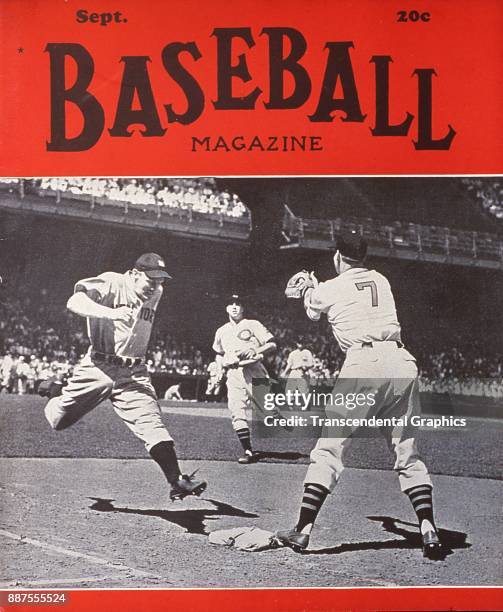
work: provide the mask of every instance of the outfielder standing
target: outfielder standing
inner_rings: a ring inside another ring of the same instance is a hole
[[[289,353],[286,366],[281,376],[288,379],[285,385],[285,392],[295,393],[295,391],[302,393],[308,393],[310,382],[310,372],[314,364],[314,360],[313,355],[309,349],[305,348],[303,342],[300,340],[296,342],[296,348]]]
[[[385,417],[410,417],[420,412],[418,373],[414,357],[402,346],[401,330],[396,313],[394,300],[389,283],[383,275],[364,266],[368,244],[355,233],[337,240],[334,262],[337,278],[318,284],[313,274],[302,279],[300,274],[292,278],[289,287],[295,284],[299,291],[296,295],[287,287],[287,297],[303,297],[305,310],[310,319],[319,320],[322,314],[326,314],[336,339],[347,356],[333,391],[364,393],[370,389],[376,390],[376,404],[369,409],[368,416]],[[434,522],[431,481],[424,463],[419,458],[414,439],[415,429],[411,426],[398,425],[380,429],[396,456],[394,468],[397,472],[401,489],[409,498],[418,517],[425,556],[436,558],[442,552]],[[354,431],[338,437],[320,437],[311,454],[311,462],[304,481],[304,492],[298,521],[294,530],[279,532],[278,536],[283,543],[298,551],[307,548],[313,525],[327,495],[332,492],[343,470],[342,453]]]
[[[242,299],[237,295],[233,295],[227,300],[226,310],[230,321],[217,329],[214,340],[213,349],[217,354],[217,360],[226,372],[227,376],[228,406],[231,416],[233,428],[237,435],[242,446],[244,453],[237,461],[242,464],[249,464],[258,460],[258,456],[252,452],[251,438],[246,411],[252,399],[252,385],[253,379],[268,379],[269,375],[262,362],[263,355],[276,349],[276,344],[272,335],[259,320],[244,319],[244,307]]]
[[[72,425],[106,399],[110,399],[116,413],[142,442],[153,459],[160,467],[171,486],[170,496],[171,500],[182,499],[188,495],[199,495],[206,487],[206,483],[181,474],[172,438],[163,423],[156,395],[145,365],[145,356],[157,307],[163,292],[163,282],[172,277],[166,272],[164,260],[156,253],[147,253],[138,258],[133,269],[123,273],[106,272],[94,278],[83,279],[75,284],[75,292],[68,301],[67,308],[76,314],[87,318],[88,335],[91,343],[89,351],[75,369],[73,375],[59,397],[50,399],[45,408],[46,418],[55,430],[62,430]]]

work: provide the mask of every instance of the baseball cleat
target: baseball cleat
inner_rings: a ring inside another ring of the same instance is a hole
[[[434,531],[428,531],[422,535],[422,540],[423,556],[433,560],[437,560],[442,557],[443,552],[443,548],[438,536],[438,534]]]
[[[259,453],[251,451],[245,451],[244,455],[238,458],[238,463],[241,464],[248,464],[255,463],[259,461]]]
[[[170,493],[170,501],[181,500],[188,496],[200,496],[205,490],[208,484],[204,481],[198,481],[193,479],[195,472],[191,473],[193,474],[180,476],[179,480],[173,484]]]
[[[309,543],[310,536],[307,534],[301,533],[295,530],[289,531],[280,531],[276,533],[276,537],[282,544],[291,548],[296,552],[303,552],[307,547]]]

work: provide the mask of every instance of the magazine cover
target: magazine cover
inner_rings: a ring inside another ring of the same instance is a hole
[[[0,612],[58,606],[68,610],[312,610],[497,610],[502,608],[502,508],[503,297],[502,3],[496,0],[275,0],[200,1],[1,0],[0,19]]]

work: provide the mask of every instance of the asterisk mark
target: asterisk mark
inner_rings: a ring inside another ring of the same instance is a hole
[[[24,53],[24,49],[23,47],[19,47],[17,50],[20,54]]]

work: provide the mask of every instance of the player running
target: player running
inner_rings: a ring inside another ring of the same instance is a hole
[[[193,476],[181,475],[173,441],[162,421],[157,398],[145,365],[145,356],[157,307],[163,292],[163,283],[172,277],[166,272],[164,259],[154,253],[147,253],[138,258],[133,269],[123,273],[106,272],[94,278],[84,279],[76,283],[74,293],[66,304],[70,311],[87,319],[88,334],[91,345],[88,352],[75,369],[73,375],[59,397],[54,397],[46,404],[45,415],[54,430],[62,430],[72,425],[106,399],[110,399],[116,413],[136,436],[143,442],[150,455],[160,467],[171,486],[170,496],[172,500],[201,494],[207,486],[206,482],[194,480]]]
[[[276,349],[276,344],[273,336],[258,320],[244,319],[244,307],[243,300],[237,295],[233,295],[226,301],[226,311],[230,320],[225,324],[217,329],[212,349],[216,352],[219,365],[227,372],[228,407],[231,414],[232,426],[238,437],[244,453],[237,461],[241,464],[249,464],[258,460],[258,455],[252,451],[251,436],[246,411],[252,401],[252,379],[268,379],[269,375],[262,362],[264,355]]]
[[[365,393],[370,390],[377,392],[375,405],[366,407],[368,417],[410,417],[420,412],[418,373],[414,357],[404,348],[401,339],[401,330],[396,313],[394,300],[389,283],[383,275],[364,266],[368,246],[361,237],[354,233],[337,240],[334,262],[337,278],[318,284],[313,274],[306,280],[299,294],[291,297],[303,297],[305,310],[309,318],[316,321],[325,313],[341,349],[347,354],[333,393]],[[338,437],[330,437],[330,431],[324,431],[311,454],[311,462],[304,481],[304,493],[297,524],[294,530],[279,532],[278,537],[285,544],[298,551],[305,549],[308,545],[313,525],[327,495],[332,492],[343,470],[342,453],[355,430],[341,433]],[[438,558],[442,551],[434,521],[431,481],[424,463],[419,458],[414,438],[415,430],[410,426],[380,428],[390,448],[397,455],[394,468],[397,472],[401,489],[409,498],[418,517],[424,556]]]

